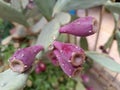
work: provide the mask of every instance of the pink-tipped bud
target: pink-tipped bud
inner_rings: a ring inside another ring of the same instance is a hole
[[[13,71],[21,73],[29,69],[32,65],[34,61],[35,57],[37,54],[39,52],[44,49],[43,48],[42,46],[32,46],[30,47],[24,48],[19,50],[15,52],[11,58],[9,59],[10,65],[10,67]]]
[[[91,17],[82,17],[78,19],[60,28],[59,32],[62,33],[72,34],[72,35],[84,37],[87,36],[94,34],[97,30],[98,28],[98,24],[95,18]]]
[[[37,63],[35,70],[36,73],[38,74],[45,71],[46,69],[46,65],[42,62],[41,61]]]

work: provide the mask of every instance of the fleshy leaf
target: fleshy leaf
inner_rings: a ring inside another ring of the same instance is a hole
[[[82,82],[78,79],[80,81],[77,81],[76,89],[74,90],[86,90]]]
[[[57,4],[56,2],[53,12],[53,14],[55,14],[61,11],[68,11],[72,9],[86,9],[92,7],[98,6],[103,4],[108,0],[74,0],[76,1],[72,0],[57,0]]]
[[[64,25],[70,22],[71,18],[70,14],[63,12],[61,12],[57,14],[56,13],[55,17],[58,21],[58,23],[59,21],[61,25]]]
[[[62,42],[66,42],[67,40],[67,35],[65,34],[60,34],[57,40]]]
[[[87,56],[96,62],[105,67],[111,70],[111,71],[118,72],[120,73],[120,64],[119,64],[112,59],[112,58],[105,54],[101,54],[96,52],[91,51],[87,51],[89,52],[86,52],[86,56]]]
[[[115,35],[117,42],[118,50],[120,56],[120,31],[117,31]]]
[[[44,16],[49,20],[53,19],[51,18],[52,16],[53,8],[56,1],[57,0],[35,0],[36,3],[39,9],[43,16]]]
[[[0,2],[0,10],[1,14],[0,12],[0,17],[10,21],[14,21],[18,23],[22,24],[26,26],[28,26],[28,24],[24,15],[18,11],[11,7],[5,3],[1,1]]]
[[[86,38],[85,37],[81,37],[80,40],[80,44],[81,48],[85,49],[83,50],[88,50],[88,43]]]
[[[105,3],[105,7],[112,12],[120,14],[120,3],[116,2],[118,3],[113,2],[115,3],[108,1],[109,2]]]
[[[60,26],[59,22],[55,19],[54,19],[47,24],[46,25],[43,29],[39,36],[38,35],[38,39],[36,43],[37,45],[41,45],[44,46],[45,51],[49,50],[48,49],[48,48],[57,37],[59,34],[58,29],[59,31]]]
[[[106,49],[110,48],[110,47],[114,39],[114,35],[112,35],[112,37],[111,35],[106,43],[105,42],[104,49]]]
[[[28,74],[22,73],[22,74],[15,72],[14,72],[10,69],[9,69],[1,73],[0,74],[0,90],[20,90],[24,88],[25,87],[28,76]]]

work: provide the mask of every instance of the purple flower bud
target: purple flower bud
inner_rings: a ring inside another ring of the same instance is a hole
[[[87,36],[94,34],[97,30],[98,29],[98,25],[96,19],[92,17],[82,17],[74,21],[73,22],[66,25],[60,28],[59,32],[61,33],[65,33],[72,34],[72,35],[84,37]]]
[[[94,88],[92,87],[87,87],[86,90],[94,90]]]
[[[29,69],[32,65],[34,61],[35,57],[37,54],[39,52],[44,49],[43,48],[42,46],[32,46],[30,47],[24,48],[19,50],[15,52],[11,58],[9,59],[10,63],[10,67],[13,71],[21,73]]]
[[[84,50],[81,48],[73,44],[58,42],[59,41],[55,41],[53,44],[56,49],[63,55],[68,59],[66,59],[69,63],[70,61],[73,66],[78,66],[82,64],[83,64],[85,57]]]
[[[63,43],[56,41],[53,43],[54,48],[55,47],[53,51],[53,52],[57,59],[59,63],[59,64],[62,69],[67,75],[71,77],[72,76],[74,76],[81,72],[82,68],[82,64],[84,63],[85,55],[83,49],[80,48],[75,45],[66,43]]]
[[[37,63],[35,70],[36,73],[38,74],[45,71],[46,69],[46,65],[42,62],[41,61]]]
[[[81,75],[81,77],[84,83],[88,83],[90,79],[89,78],[88,76],[84,74],[85,75]]]

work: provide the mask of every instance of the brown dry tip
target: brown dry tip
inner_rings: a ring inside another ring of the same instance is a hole
[[[18,60],[14,60],[10,62],[10,68],[15,72],[21,73],[24,72],[25,68],[25,67],[22,61]]]
[[[80,67],[76,68],[72,74],[72,76],[77,76],[81,74],[82,68],[83,67]]]
[[[85,57],[84,53],[80,54],[82,53],[73,53],[71,60],[72,65],[75,66],[79,66],[83,64],[85,59]]]

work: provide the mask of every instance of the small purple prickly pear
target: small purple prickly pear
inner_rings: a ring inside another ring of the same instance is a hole
[[[68,43],[64,43],[56,41],[55,40],[53,44],[56,49],[57,50],[64,56],[66,57],[68,62],[71,62],[72,65],[77,67],[78,66],[82,64],[83,64],[85,58],[85,54],[83,49],[73,44]]]
[[[53,52],[56,57],[57,61],[58,59],[59,64],[62,69],[67,75],[71,77],[72,76],[74,76],[78,74],[82,70],[82,66],[84,62],[85,58],[84,50],[81,48],[75,45],[67,43],[57,42],[59,41],[54,41],[53,45],[54,47]]]
[[[45,71],[46,69],[46,65],[42,62],[41,61],[37,63],[35,70],[36,73],[38,74]]]
[[[59,32],[61,33],[65,33],[72,34],[72,35],[84,37],[87,36],[94,34],[97,30],[98,29],[98,25],[96,19],[92,17],[88,16],[90,17],[82,17],[78,19],[77,19],[74,21],[60,28]]]
[[[10,64],[10,67],[13,71],[21,73],[29,69],[32,65],[34,61],[35,57],[39,51],[40,52],[42,49],[43,51],[43,47],[39,45],[35,45],[37,46],[33,46],[21,49],[16,51],[13,55],[9,60]]]

